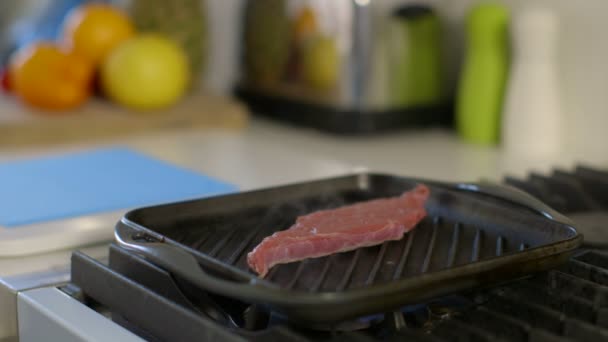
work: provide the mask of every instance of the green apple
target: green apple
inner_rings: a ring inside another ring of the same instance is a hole
[[[155,34],[144,34],[135,37],[123,43],[113,50],[103,63],[101,67],[101,85],[104,92],[109,98],[118,103],[131,108],[142,110],[162,108],[173,104],[180,99],[187,89],[190,76],[188,66],[188,60],[186,54],[175,42],[161,35]]]

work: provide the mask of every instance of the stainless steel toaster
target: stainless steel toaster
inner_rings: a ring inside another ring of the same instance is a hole
[[[375,0],[249,0],[245,6],[242,48],[241,76],[236,89],[237,95],[250,105],[254,112],[291,122],[345,133],[370,132],[416,124],[443,123],[450,121],[449,108],[443,90],[445,85],[442,66],[440,22],[432,7],[409,3],[405,5],[397,1]]]

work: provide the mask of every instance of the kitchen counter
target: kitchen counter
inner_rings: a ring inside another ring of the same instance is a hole
[[[557,158],[526,159],[507,155],[497,148],[466,144],[459,140],[453,132],[437,128],[389,133],[378,136],[351,137],[330,135],[308,129],[286,126],[257,118],[251,121],[250,127],[243,131],[189,131],[143,135],[100,143],[57,146],[50,148],[28,148],[0,150],[0,161],[24,158],[52,153],[81,150],[102,145],[125,145],[151,155],[232,183],[245,190],[366,170],[449,181],[474,181],[482,178],[499,181],[504,175],[522,176],[529,171],[547,172],[553,167],[569,168],[578,162],[608,168],[608,155],[605,160],[565,152]],[[70,253],[66,251],[43,255],[14,259],[0,258],[0,276],[10,276],[49,269],[48,261],[55,265],[65,264]],[[111,215],[102,218],[111,230],[117,218]]]
[[[453,181],[462,180],[474,180],[479,178],[500,179],[504,174],[522,175],[531,170],[545,171],[555,166],[568,168],[578,162],[608,167],[608,156],[587,155],[583,152],[565,151],[557,157],[527,158],[509,155],[496,147],[481,146],[464,143],[452,131],[438,128],[394,132],[373,136],[344,136],[327,134],[309,129],[282,125],[255,117],[244,131],[230,131],[216,130],[198,131],[194,130],[165,133],[154,133],[110,141],[72,145],[54,146],[50,148],[25,148],[0,150],[0,161],[58,152],[73,151],[104,145],[125,145],[157,157],[234,183],[243,189],[248,189],[339,173],[357,168]]]
[[[247,189],[344,172],[354,168],[450,181],[471,180],[482,178],[498,180],[505,175],[523,175],[532,170],[542,172],[555,167],[569,168],[578,163],[586,163],[600,167],[608,167],[608,155],[599,156],[583,151],[566,151],[558,156],[534,158],[510,155],[497,147],[480,146],[464,143],[452,131],[436,128],[395,132],[374,136],[363,136],[359,137],[331,135],[309,129],[287,126],[256,118],[248,129],[241,133],[215,132],[166,135],[158,138],[144,137],[129,140],[128,144],[148,153],[232,182]]]
[[[58,146],[50,148],[27,148],[0,150],[0,161],[17,159],[59,152],[76,151],[102,145],[125,145],[151,155],[232,183],[245,190],[366,170],[450,181],[474,181],[482,178],[499,181],[506,174],[520,176],[531,171],[546,172],[553,167],[568,168],[579,162],[600,167],[608,168],[608,155],[603,159],[574,153],[566,151],[557,158],[545,158],[529,159],[508,155],[498,148],[476,146],[463,143],[452,132],[441,129],[428,129],[384,134],[379,136],[351,137],[329,135],[307,129],[285,126],[255,117],[246,130],[238,132],[216,130],[212,131],[189,131],[144,135],[99,143]],[[66,250],[19,258],[0,258],[0,284],[14,293],[20,290],[69,281],[69,259],[71,251]],[[95,216],[86,219],[96,224],[106,225],[111,232],[121,213],[115,215]],[[86,252],[93,257],[104,259],[107,253],[107,242],[85,248]],[[0,326],[0,339],[10,329]],[[7,300],[6,293],[0,290],[0,302]],[[3,315],[0,311],[0,322]]]

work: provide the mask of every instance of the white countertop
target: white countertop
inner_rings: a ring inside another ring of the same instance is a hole
[[[530,171],[547,172],[554,167],[569,168],[579,162],[608,168],[608,155],[601,156],[569,151],[553,157],[531,158],[510,155],[497,147],[478,146],[462,142],[454,132],[442,129],[407,130],[374,136],[355,137],[325,134],[314,130],[282,125],[261,119],[254,119],[248,130],[240,133],[218,132],[197,132],[185,134],[167,135],[158,138],[144,137],[128,140],[129,145],[151,154],[232,182],[246,189],[346,172],[355,168],[363,168],[374,171],[452,181],[466,180],[473,181],[482,178],[500,180],[505,174],[522,176]]]
[[[601,167],[608,168],[608,156],[603,159],[595,157],[565,152],[559,157],[527,160],[523,158],[509,156],[498,148],[477,146],[463,143],[450,131],[435,129],[404,131],[377,136],[355,137],[329,135],[312,130],[285,126],[255,118],[249,128],[241,132],[219,131],[193,131],[168,133],[133,137],[109,142],[13,150],[0,150],[0,161],[51,153],[84,149],[96,146],[112,144],[126,145],[148,154],[232,183],[244,190],[342,174],[363,169],[409,176],[451,181],[473,181],[483,178],[499,181],[505,174],[522,176],[529,171],[547,172],[554,166],[568,168],[579,162]],[[0,258],[0,278],[28,276],[33,272],[47,272],[51,269],[66,269],[71,251],[60,251],[51,253],[19,258]],[[106,244],[88,249],[93,256],[102,257],[106,252]],[[103,222],[111,230],[118,218],[111,217]]]

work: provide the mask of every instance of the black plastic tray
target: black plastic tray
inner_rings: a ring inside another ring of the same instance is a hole
[[[372,110],[344,109],[326,105],[318,104],[276,95],[268,95],[263,92],[250,90],[245,87],[238,87],[235,92],[236,96],[248,105],[250,109],[254,114],[267,117],[281,122],[318,129],[325,132],[344,135],[368,135],[408,128],[434,126],[453,127],[453,103],[447,103],[410,107],[403,107]]]
[[[116,240],[122,246],[136,252],[202,290],[265,306],[300,320],[311,322],[335,322],[368,314],[388,311],[404,305],[463,290],[517,278],[530,273],[554,267],[569,257],[582,240],[569,220],[523,192],[500,186],[465,184],[451,184],[379,174],[358,174],[267,189],[139,209],[127,213],[116,228]],[[262,239],[276,231],[288,228],[299,215],[373,198],[395,196],[413,187],[418,183],[426,183],[432,190],[426,206],[430,215],[400,241],[387,242],[381,245],[274,267],[265,279],[260,279],[247,267],[246,256]]]

